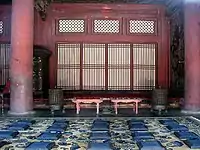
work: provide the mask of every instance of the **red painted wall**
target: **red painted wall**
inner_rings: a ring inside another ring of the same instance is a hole
[[[56,42],[76,42],[74,41],[83,42],[97,42],[99,41],[108,43],[111,42],[117,42],[122,41],[126,42],[145,43],[154,42],[158,43],[158,79],[158,85],[165,87],[169,86],[169,36],[169,25],[166,17],[165,16],[165,11],[164,7],[155,5],[144,5],[122,4],[108,4],[110,5],[102,4],[52,4],[48,9],[46,21],[42,21],[38,13],[35,11],[35,30],[34,41],[35,45],[41,45],[46,47],[53,52],[53,53],[50,59],[50,84],[53,88],[56,84],[56,68],[57,64],[56,47]],[[127,35],[123,28],[123,33],[116,35],[95,35],[91,33],[91,26],[88,27],[88,34],[84,34],[80,35],[76,34],[72,35],[68,34],[60,34],[56,33],[56,20],[63,18],[76,18],[80,19],[84,18],[89,20],[90,22],[92,18],[103,18],[105,17],[121,19],[147,19],[145,18],[155,19],[157,22],[157,36],[141,35]],[[11,10],[11,6],[0,6],[0,20],[5,21],[7,30],[6,28],[7,33],[0,37],[0,42],[10,42],[10,24]],[[109,9],[105,8],[109,7]]]

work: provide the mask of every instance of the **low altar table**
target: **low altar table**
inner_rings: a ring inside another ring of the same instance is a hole
[[[99,114],[99,106],[101,102],[102,104],[103,100],[101,99],[73,99],[72,102],[76,104],[76,113],[79,114],[80,110],[80,104],[83,103],[87,104],[96,103],[96,114]]]
[[[135,108],[133,105],[133,110],[135,110],[135,113],[138,114],[138,104],[143,100],[139,98],[134,98],[132,99],[111,99],[111,102],[115,103],[114,104],[115,114],[118,114],[118,103],[127,103],[125,104],[129,103],[133,103],[134,104],[135,102]]]

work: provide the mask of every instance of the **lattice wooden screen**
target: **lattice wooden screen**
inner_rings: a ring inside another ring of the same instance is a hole
[[[151,34],[155,33],[155,21],[151,21],[139,20],[130,20],[129,23],[129,31],[130,33],[141,34]]]
[[[59,20],[59,26],[58,24],[59,32],[62,33],[81,33],[85,32],[85,21],[83,20]]]
[[[105,44],[83,44],[83,89],[85,90],[89,90],[93,89],[98,90],[104,90],[105,88]]]
[[[3,21],[0,20],[0,34],[4,34],[3,33],[4,26]]]
[[[94,20],[93,26],[94,30],[93,28],[94,31],[92,32],[97,33],[119,33],[120,31],[120,21],[118,20]]]
[[[111,90],[130,90],[130,44],[108,44],[108,89]]]
[[[155,88],[156,77],[155,79],[156,69],[156,45],[154,44],[133,44],[133,86],[134,90],[151,90],[154,86]]]
[[[125,25],[125,27],[130,34],[155,34],[156,32],[157,22],[154,20],[142,20],[132,19],[127,22],[127,26],[125,23],[123,26]],[[120,20],[114,19],[109,19],[111,20],[105,19],[94,19],[93,22],[92,27],[93,27],[92,31],[93,33],[102,34],[117,34],[124,31],[120,31]],[[86,32],[85,29],[88,28],[88,23],[86,24],[85,20],[81,19],[62,19],[58,20],[58,32],[61,33],[82,33]],[[2,23],[2,28],[3,26],[3,21]],[[1,28],[1,24],[0,22],[0,26]]]
[[[81,44],[58,44],[58,61],[57,82],[57,86],[70,90],[76,90],[80,89],[81,85],[83,90],[106,90],[104,89],[113,90],[150,90],[155,87],[156,81],[156,44]],[[81,56],[81,50],[82,52],[82,59]],[[131,75],[131,71],[133,72]],[[82,75],[80,74],[82,71]],[[106,64],[108,67],[107,69]]]
[[[60,87],[70,90],[72,90],[79,89],[80,85],[80,44],[58,44],[58,57],[57,76],[57,86]]]
[[[10,44],[0,44],[0,83],[1,85],[5,85],[7,80],[9,76],[9,66],[10,50]]]

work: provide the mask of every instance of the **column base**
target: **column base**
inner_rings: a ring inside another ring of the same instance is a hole
[[[200,114],[200,110],[196,111],[188,110],[182,110],[181,113],[187,114],[196,115]]]
[[[35,111],[31,111],[20,113],[9,111],[8,110],[8,114],[14,116],[22,116],[31,115],[35,114]]]
[[[184,106],[185,107],[183,107],[181,112],[185,114],[195,114],[193,115],[198,114],[200,114],[200,104],[198,103],[193,104],[195,103],[191,103],[187,102],[189,103],[186,102]]]

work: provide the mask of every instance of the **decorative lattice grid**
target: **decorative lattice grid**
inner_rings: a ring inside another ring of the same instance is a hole
[[[153,21],[135,20],[130,20],[129,23],[129,31],[130,33],[145,34],[151,34],[155,33],[155,22]]]
[[[75,44],[61,43],[57,45],[58,54],[58,58],[57,75],[57,87],[62,87],[63,89],[70,90],[78,90],[80,86],[80,44]]]
[[[9,76],[9,62],[10,58],[11,46],[10,44],[5,44],[1,43],[0,46],[0,65],[1,69],[0,82],[2,85],[5,85],[7,80]]]
[[[83,20],[59,20],[59,32],[62,33],[81,33],[85,32],[85,21]]]
[[[120,21],[118,20],[94,20],[94,31],[92,32],[97,33],[119,33],[120,31]]]
[[[0,21],[0,34],[4,33],[3,32],[3,27],[4,29],[3,25],[3,21]]]

